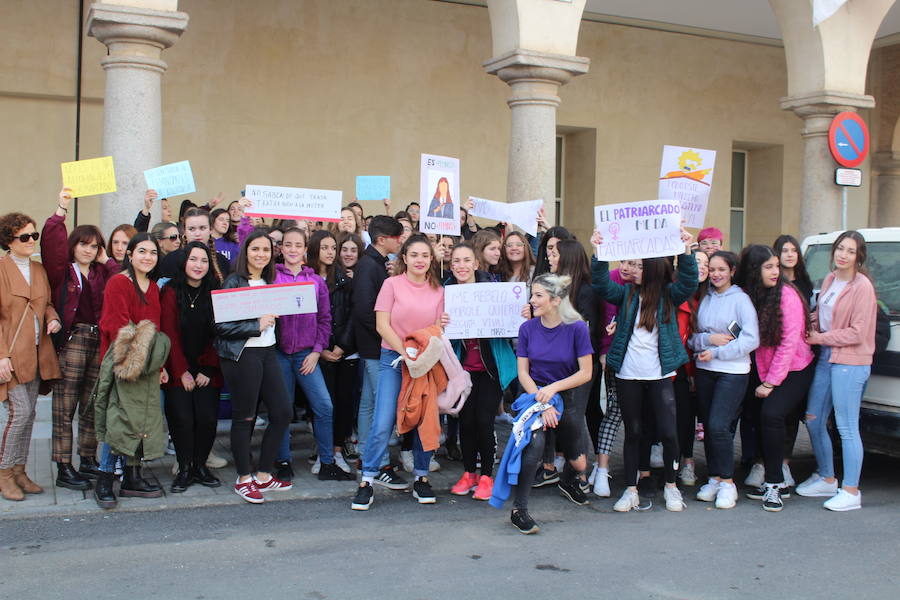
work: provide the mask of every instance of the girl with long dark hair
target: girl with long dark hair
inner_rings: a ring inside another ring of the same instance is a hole
[[[732,282],[739,262],[736,254],[725,251],[717,251],[709,259],[709,287],[697,310],[697,328],[689,340],[689,346],[695,353],[697,370],[695,377],[698,399],[698,410],[704,426],[704,447],[707,459],[708,481],[697,493],[697,500],[715,503],[716,508],[726,509],[734,508],[737,498],[737,490],[733,481],[734,461],[733,438],[750,377],[751,363],[750,353],[759,346],[759,331],[756,311],[751,300],[741,288]]]
[[[813,372],[813,353],[805,339],[810,323],[806,304],[800,291],[788,281],[779,268],[779,258],[771,248],[761,245],[750,245],[742,251],[737,280],[749,296],[758,313],[760,344],[755,353],[755,363],[760,383],[752,393],[761,400],[760,422],[765,473],[764,485],[748,493],[749,498],[762,500],[764,510],[776,512],[783,508],[782,497],[788,497],[783,466],[787,433],[786,419],[804,399],[811,383]]]
[[[556,251],[556,245],[559,240],[574,240],[575,236],[571,234],[568,230],[560,226],[555,226],[548,229],[541,237],[536,254],[536,259],[534,273],[534,277],[550,272],[550,262],[549,255]]]
[[[178,470],[171,486],[172,493],[182,493],[194,482],[208,487],[217,487],[222,483],[206,468],[206,461],[215,441],[219,395],[223,382],[218,357],[213,346],[215,331],[211,292],[219,286],[211,267],[213,256],[209,248],[200,242],[192,242],[187,245],[175,276],[164,288],[161,294],[162,330],[171,340],[171,348],[166,365],[170,375],[169,382],[164,386],[166,416],[176,453]]]
[[[835,511],[847,511],[861,508],[861,495],[859,483],[863,459],[863,447],[859,432],[859,414],[862,395],[870,373],[875,344],[875,326],[877,314],[876,295],[866,267],[867,253],[865,238],[858,231],[850,230],[840,234],[833,244],[831,253],[833,269],[823,282],[807,343],[820,345],[820,352],[809,394],[806,421],[817,463],[817,471],[796,488],[801,496],[832,497],[823,504],[825,508]],[[841,443],[844,471],[843,485],[839,489],[834,469],[832,446],[826,424],[833,408]]]
[[[592,259],[592,280],[595,290],[608,301],[619,306],[617,327],[607,357],[607,364],[616,374],[616,387],[620,409],[625,423],[625,462],[626,490],[613,507],[616,511],[627,512],[639,506],[637,485],[645,411],[651,410],[655,416],[657,437],[663,444],[665,479],[664,495],[667,510],[682,511],[685,505],[676,484],[679,461],[675,399],[672,379],[678,367],[687,362],[688,358],[678,332],[676,309],[695,292],[698,283],[696,262],[691,251],[692,235],[682,228],[681,238],[685,245],[684,253],[678,257],[678,275],[673,283],[672,263],[666,258],[644,258],[640,285],[615,283],[609,278],[608,262]],[[601,234],[596,230],[591,240],[596,249],[603,242]]]
[[[813,285],[806,269],[805,264],[800,248],[800,244],[794,236],[785,234],[778,237],[773,244],[774,252],[779,258],[780,269],[785,278],[795,286],[801,293],[801,297],[807,305],[811,305],[813,290]]]
[[[516,231],[511,231],[506,236],[503,245],[499,268],[499,272],[503,281],[530,283],[534,273],[535,259],[529,241],[523,233]]]

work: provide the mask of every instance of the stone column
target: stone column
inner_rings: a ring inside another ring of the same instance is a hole
[[[873,200],[874,208],[870,212],[870,224],[874,227],[900,227],[900,153],[892,152],[883,152],[873,155],[872,166],[872,179],[874,183],[876,196]]]
[[[187,27],[188,15],[182,12],[149,9],[100,3],[90,5],[87,20],[88,33],[108,46],[108,55],[100,61],[106,73],[104,109],[103,154],[113,156],[116,172],[118,191],[102,197],[101,230],[106,234],[119,224],[133,222],[135,215],[142,205],[146,185],[142,171],[161,165],[161,78],[168,65],[161,59],[161,52],[175,43]],[[158,220],[160,207],[156,205],[154,219]]]
[[[550,54],[519,49],[488,61],[484,65],[488,73],[496,75],[510,86],[512,93],[507,102],[511,110],[511,135],[506,202],[544,199],[548,222],[555,223],[556,110],[560,103],[558,88],[576,76],[587,72],[590,62],[588,58]]]
[[[870,96],[832,93],[811,96],[782,98],[781,109],[791,110],[805,122],[801,132],[804,142],[803,182],[800,217],[800,239],[811,234],[834,231],[841,227],[841,189],[834,182],[834,170],[839,166],[831,156],[827,136],[832,119],[837,114],[844,111],[854,111],[858,108],[872,108],[875,100]]]

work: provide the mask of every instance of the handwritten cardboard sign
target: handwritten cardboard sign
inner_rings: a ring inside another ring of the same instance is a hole
[[[257,318],[268,314],[281,315],[304,314],[317,312],[317,301],[315,284],[311,282],[297,282],[217,290],[211,291],[215,322],[226,322]]]
[[[246,216],[291,219],[304,219],[316,221],[327,221],[336,222],[340,221],[340,212],[342,204],[342,191],[255,185],[246,185],[245,196],[252,201],[252,205],[244,212]]]
[[[682,213],[686,227],[703,228],[713,177],[716,155],[716,151],[666,145],[663,149],[658,192],[659,199],[674,199],[681,201]]]
[[[430,234],[459,236],[460,232],[459,159],[435,155],[421,154],[420,186],[420,213],[419,230],[423,233]]]
[[[356,176],[356,200],[378,200],[389,199],[391,196],[391,180],[390,176]]]
[[[193,193],[197,190],[189,161],[185,160],[180,162],[172,163],[144,171],[144,175],[147,185],[147,189],[155,190],[160,198],[169,198],[179,195]]]
[[[448,339],[502,338],[517,337],[520,325],[526,320],[521,315],[522,306],[529,300],[526,284],[510,282],[499,283],[486,282],[482,283],[460,284],[445,287],[445,309],[450,316],[450,322],[445,331]]]
[[[597,252],[598,261],[613,261],[681,255],[684,251],[684,244],[680,238],[681,214],[681,203],[677,200],[652,200],[639,202],[595,206],[595,223],[603,238],[603,242]]]
[[[117,188],[113,160],[111,156],[61,163],[63,186],[71,188],[73,197],[81,197],[116,192]]]
[[[514,224],[530,235],[537,236],[537,220],[538,212],[543,206],[543,199],[522,202],[508,203],[494,201],[470,196],[469,200],[473,201],[472,215],[480,217]]]

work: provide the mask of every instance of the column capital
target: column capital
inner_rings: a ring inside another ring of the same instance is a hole
[[[135,54],[124,48],[120,49],[120,45],[129,46],[136,44],[155,47],[158,53],[175,44],[187,27],[189,19],[188,14],[183,12],[148,9],[110,4],[99,2],[90,5],[87,17],[87,34],[94,37],[109,47],[111,56],[120,52],[124,54]]]
[[[847,111],[856,112],[858,108],[872,108],[875,104],[874,98],[869,95],[860,95],[842,92],[826,90],[813,94],[785,97],[780,100],[780,107],[784,110],[790,110],[804,120],[804,128],[801,132],[802,137],[819,136],[826,136],[834,116],[841,112]]]
[[[508,83],[517,79],[532,79],[545,81],[563,85],[573,77],[587,72],[590,64],[590,58],[576,56],[553,54],[521,49],[517,49],[490,59],[482,64],[488,73],[496,75],[502,80]]]

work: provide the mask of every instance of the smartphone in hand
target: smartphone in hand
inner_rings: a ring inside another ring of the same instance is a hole
[[[732,321],[727,328],[728,332],[735,338],[739,336],[742,330],[740,326],[736,321]]]

